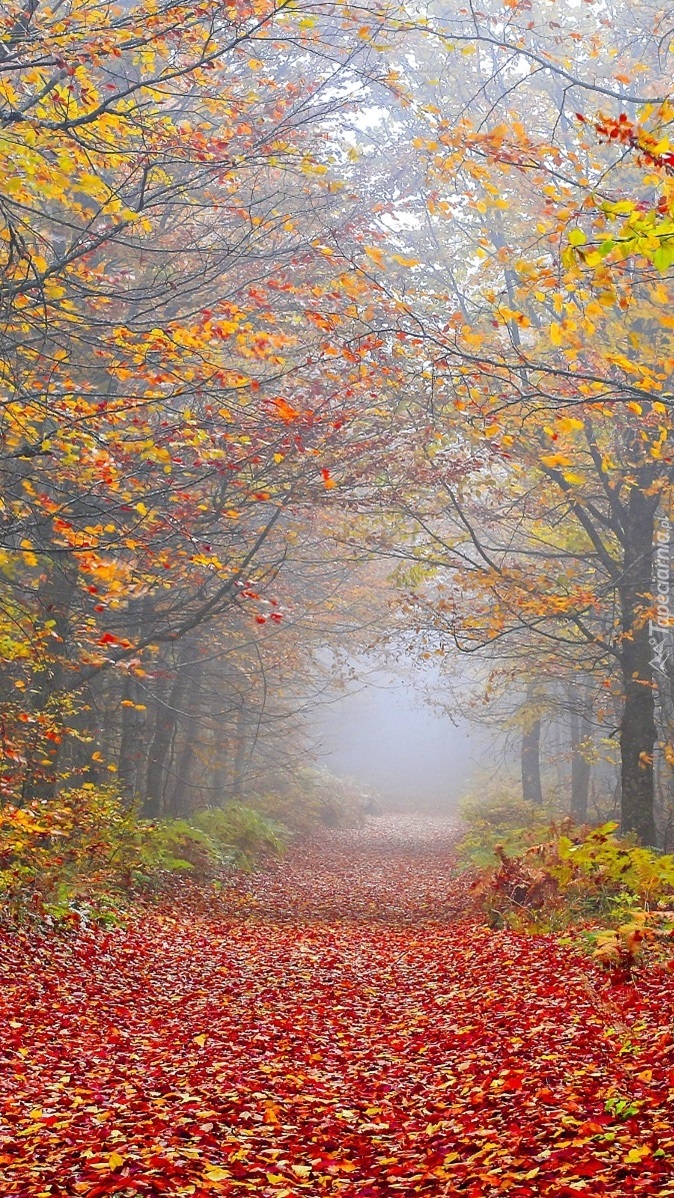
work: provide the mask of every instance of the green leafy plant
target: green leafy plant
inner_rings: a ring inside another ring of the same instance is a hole
[[[661,854],[617,834],[617,823],[610,822],[593,829],[575,827],[569,819],[542,829],[531,826],[512,830],[506,845],[493,843],[497,829],[487,824],[483,853],[492,864],[483,867],[472,888],[493,926],[513,926],[539,930],[555,930],[599,919],[609,926],[594,933],[590,945],[598,962],[630,972],[645,944],[667,934],[666,910],[674,893],[674,857]],[[479,825],[473,827],[467,836],[470,853],[478,841]]]
[[[553,813],[546,808],[535,807],[508,791],[502,790],[495,794],[465,796],[459,805],[459,816],[466,829],[458,847],[459,858],[466,864],[484,868],[497,862],[497,849],[504,849],[509,855],[518,856],[534,843],[543,838],[550,827],[550,821]]]
[[[35,919],[61,923],[79,923],[83,917],[111,924],[120,918],[126,895],[136,890],[160,890],[169,877],[189,873],[196,881],[213,880],[226,869],[248,867],[258,857],[282,852],[288,836],[285,830],[256,811],[239,805],[201,812],[191,820],[150,821],[139,818],[136,812],[127,808],[113,788],[86,784],[60,793],[48,801],[35,801],[25,807],[8,804],[0,810],[0,916],[10,924]]]
[[[218,851],[223,859],[234,865],[248,865],[257,857],[268,855],[277,856],[284,852],[289,836],[288,829],[253,808],[238,804],[231,804],[222,808],[208,808],[194,815],[187,826],[194,832],[201,832]]]
[[[15,923],[31,916],[61,920],[70,916],[79,900],[90,903],[94,894],[114,891],[130,884],[132,871],[140,858],[139,825],[133,813],[126,810],[112,790],[86,784],[64,792],[49,801],[34,801],[24,808],[9,804],[0,809],[0,908],[5,919]]]

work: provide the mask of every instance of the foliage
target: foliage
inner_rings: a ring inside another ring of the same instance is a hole
[[[466,829],[459,842],[457,850],[461,860],[468,864],[484,867],[494,863],[496,846],[502,846],[509,854],[518,855],[543,835],[549,827],[552,811],[546,806],[539,807],[523,801],[519,794],[507,787],[499,786],[491,793],[464,796],[459,804],[458,813]]]
[[[133,891],[159,887],[167,875],[188,873],[196,879],[211,879],[226,869],[249,864],[261,855],[280,852],[285,842],[282,829],[246,807],[234,806],[225,810],[200,813],[193,821],[179,820],[152,821],[141,819],[135,811],[124,806],[114,789],[87,784],[61,793],[50,801],[34,801],[24,808],[8,805],[0,810],[0,911],[7,922],[19,923],[27,919],[44,919],[76,923],[83,917],[110,920]]]
[[[111,792],[86,784],[79,789],[61,793],[52,803],[33,801],[25,809],[6,804],[0,813],[0,891],[3,914],[12,921],[31,916],[63,917],[69,914],[72,901],[80,899],[86,902],[94,891],[114,889],[119,880],[130,881],[132,864],[128,853],[132,845],[133,866],[140,863],[137,850],[135,822]]]
[[[282,825],[266,817],[254,808],[238,804],[230,804],[223,808],[209,808],[192,816],[187,826],[204,832],[223,854],[229,854],[233,862],[240,865],[250,864],[252,860],[267,855],[278,856],[284,851],[288,840],[288,830]]]
[[[222,730],[200,663],[230,661],[231,641],[258,646],[286,622],[289,609],[272,593],[300,523],[313,526],[316,513],[370,519],[368,547],[399,557],[401,523],[421,594],[409,598],[442,640],[471,651],[512,647],[526,663],[544,647],[543,670],[550,678],[575,676],[580,662],[592,677],[599,726],[621,726],[623,828],[656,843],[652,783],[656,741],[650,559],[656,513],[671,507],[672,81],[663,66],[661,17],[643,0],[604,13],[586,4],[551,21],[545,0],[486,5],[479,11],[441,7],[420,19],[398,3],[142,0],[118,13],[97,0],[75,0],[66,6],[7,0],[1,58],[0,303],[2,316],[0,793],[30,799],[108,770],[148,815],[184,814],[195,796],[243,793],[241,775],[267,707],[269,673],[253,652],[217,683],[229,691]],[[258,722],[250,702],[251,659],[261,676]],[[391,512],[396,544],[384,545],[381,511]]]
[[[587,833],[560,835],[553,850],[559,859],[558,875],[561,886],[567,886],[580,877],[588,878],[591,884],[631,895],[645,911],[651,909],[674,891],[674,856],[658,854],[655,850],[640,846],[633,841],[616,835],[617,823],[608,823]],[[541,852],[546,853],[544,845]]]
[[[376,72],[368,59],[381,17],[342,6],[320,15],[313,4],[207,0],[196,9],[180,0],[144,0],[118,13],[94,0],[54,6],[9,0],[0,19],[0,303],[4,331],[0,375],[0,580],[5,598],[0,613],[0,794],[11,802],[78,782],[93,766],[118,774],[126,797],[146,801],[146,813],[159,817],[170,780],[163,689],[168,677],[184,692],[192,660],[183,661],[176,646],[203,625],[214,627],[218,651],[233,629],[239,641],[266,640],[286,618],[272,585],[292,541],[287,510],[292,504],[319,504],[337,486],[331,475],[342,434],[356,410],[366,411],[381,354],[359,310],[374,289],[360,267],[365,224],[342,193],[344,168],[334,166],[338,129],[330,115],[356,62],[363,103]],[[234,732],[223,739],[222,761],[238,759]],[[198,779],[202,760],[185,761]],[[190,809],[178,795],[175,812]],[[188,748],[194,731],[182,729]]]
[[[508,925],[539,930],[558,929],[601,919],[617,926],[591,933],[597,958],[629,970],[639,954],[644,941],[651,940],[667,923],[674,887],[674,858],[641,846],[632,839],[616,835],[617,823],[609,823],[593,829],[575,828],[569,819],[547,827],[544,833],[530,829],[513,833],[512,844],[528,842],[528,847],[512,852],[499,843],[490,847],[497,866],[485,869],[473,887],[494,926]]]
[[[257,810],[297,832],[309,833],[320,827],[346,828],[360,824],[366,814],[377,812],[377,802],[370,792],[354,779],[338,777],[325,768],[304,767],[297,770],[289,786],[281,787],[269,794],[250,796],[248,800]]]
[[[662,972],[617,987],[591,963],[550,937],[492,933],[465,915],[465,884],[451,872],[452,825],[382,818],[361,830],[331,833],[326,842],[296,845],[280,871],[246,877],[241,906],[228,911],[153,907],[115,932],[87,927],[75,936],[0,933],[0,1012],[10,1064],[0,1080],[0,1189],[6,1198],[53,1193],[94,1198],[139,1194],[202,1198],[311,1198],[464,1195],[468,1198],[573,1198],[578,1195],[670,1195],[674,1134],[671,1117],[673,994]]]

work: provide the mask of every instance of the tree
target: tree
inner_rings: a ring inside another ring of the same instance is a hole
[[[451,629],[461,647],[470,651],[517,637],[525,656],[540,642],[566,670],[603,671],[606,685],[621,695],[622,816],[624,829],[654,843],[653,759],[657,736],[648,624],[654,613],[652,575],[655,520],[669,505],[672,434],[668,400],[672,374],[670,251],[671,239],[667,88],[654,56],[658,34],[645,7],[620,15],[615,26],[622,46],[604,76],[595,20],[562,14],[553,51],[542,8],[434,19],[430,35],[437,52],[433,74],[408,121],[420,158],[404,199],[396,205],[396,234],[431,268],[415,268],[415,287],[403,291],[390,277],[381,284],[398,295],[398,323],[426,403],[401,500],[398,471],[390,474],[390,502],[414,522],[410,548],[392,550],[434,573],[451,570],[455,581],[437,606],[439,628]],[[620,110],[654,100],[639,123]],[[404,210],[420,214],[417,228],[401,221]],[[642,88],[630,84],[644,66],[649,72]],[[431,606],[438,599],[435,580],[426,593]],[[587,107],[600,103],[613,111],[609,117]],[[468,67],[457,56],[458,44],[466,51]],[[410,81],[401,59],[403,83]]]
[[[1,63],[0,119],[7,151],[0,195],[3,328],[2,509],[0,520],[4,597],[5,692],[15,698],[4,706],[6,793],[31,795],[55,786],[60,768],[83,767],[98,726],[92,689],[101,675],[119,670],[129,692],[145,660],[233,611],[271,584],[287,547],[265,548],[284,511],[301,497],[321,496],[332,482],[321,455],[367,391],[376,392],[377,351],[355,305],[366,297],[366,284],[351,264],[361,236],[333,169],[329,122],[380,69],[369,48],[382,20],[375,13],[352,45],[350,14],[343,10],[344,25],[290,5],[145,5],[114,14],[88,0],[65,11],[34,6],[9,12]],[[342,249],[328,243],[325,225],[346,231]],[[158,755],[164,734],[154,728]]]

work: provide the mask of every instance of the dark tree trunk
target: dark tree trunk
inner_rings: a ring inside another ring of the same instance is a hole
[[[174,738],[178,743],[177,759],[172,769],[172,777],[169,789],[167,777],[164,788],[167,809],[173,816],[187,813],[195,807],[194,797],[196,788],[194,784],[193,777],[198,760],[196,750],[200,729],[201,687],[201,675],[197,664],[193,661],[182,668],[185,676],[182,704],[185,712],[189,712],[174,730]],[[176,747],[174,742],[173,749],[174,755]]]
[[[540,752],[541,722],[540,718],[536,718],[524,732],[522,737],[521,754],[522,794],[524,801],[539,805],[543,803],[540,768]]]
[[[227,761],[223,752],[218,758],[214,769],[211,776],[211,796],[209,801],[209,805],[218,807],[224,804],[226,793],[226,777]]]
[[[42,714],[51,709],[63,732],[60,693],[65,685],[70,629],[70,614],[76,583],[75,572],[66,565],[52,562],[46,580],[41,584],[37,597],[42,619],[52,621],[54,635],[51,647],[51,660],[42,674],[39,685],[33,690],[31,707],[34,712]],[[45,741],[39,736],[32,757],[28,759],[21,800],[28,802],[35,799],[46,800],[54,796],[58,783],[58,768],[62,742],[58,740]]]
[[[571,762],[571,795],[570,814],[579,823],[587,822],[591,765],[584,752],[591,729],[590,720],[591,708],[590,701],[584,688],[573,686],[569,687],[571,746],[572,753]]]
[[[244,705],[242,704],[237,715],[235,739],[235,748],[232,766],[232,773],[230,787],[230,797],[237,801],[241,799],[243,794],[246,767],[249,750],[248,735],[248,714]]]
[[[570,815],[578,822],[583,823],[587,821],[589,796],[589,789],[591,766],[589,762],[578,747],[574,745],[571,766],[571,798]]]
[[[175,772],[175,781],[172,789],[169,808],[172,815],[176,816],[186,814],[192,809],[193,805],[191,801],[192,787],[191,776],[195,759],[195,744],[198,728],[197,719],[191,719],[186,726],[182,748],[178,756]]]
[[[118,760],[118,771],[117,776],[121,793],[129,804],[132,804],[138,795],[140,775],[145,759],[144,735],[146,720],[146,712],[137,708],[140,698],[138,683],[134,676],[127,676],[124,681],[122,695],[121,736]]]
[[[630,492],[626,515],[624,568],[620,594],[623,636],[621,659],[625,699],[620,729],[621,763],[621,829],[623,833],[635,832],[643,844],[656,845],[653,755],[657,732],[655,718],[655,702],[648,619],[644,615],[651,604],[654,522],[657,500],[635,486]]]
[[[166,773],[166,765],[187,680],[179,662],[172,686],[157,694],[154,733],[149,747],[143,813],[149,818],[156,818],[162,813]]]
[[[142,779],[147,757],[148,715],[146,708],[147,690],[141,687],[137,677],[129,673],[124,678],[122,690],[121,723],[117,777],[121,793],[128,804],[132,805],[137,799],[142,798]],[[140,638],[152,616],[152,601],[149,596],[129,606],[133,617],[131,625],[135,636]]]

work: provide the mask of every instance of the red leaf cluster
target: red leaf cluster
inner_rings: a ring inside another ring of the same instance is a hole
[[[582,122],[593,126],[601,140],[618,142],[636,151],[643,162],[662,169],[669,174],[674,173],[674,154],[668,149],[664,151],[659,149],[660,139],[654,136],[641,126],[630,120],[626,113],[622,113],[617,117],[603,117],[598,120],[590,120],[578,112],[576,117]]]

